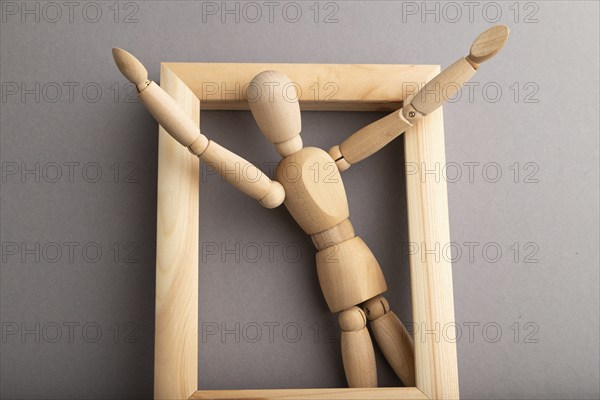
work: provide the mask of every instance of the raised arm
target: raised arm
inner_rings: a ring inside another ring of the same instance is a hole
[[[468,56],[460,59],[440,73],[424,86],[417,94],[406,100],[402,108],[354,133],[338,146],[333,147],[328,151],[342,172],[352,165],[374,154],[412,126],[415,121],[431,113],[441,106],[448,99],[452,98],[469,79],[474,75],[480,64],[496,55],[504,45],[509,35],[509,28],[503,25],[497,25],[480,34],[473,43]]]
[[[246,160],[209,139],[200,132],[199,128],[192,120],[164,90],[154,82],[148,80],[147,72],[143,65],[132,55],[126,51],[118,48],[113,48],[113,56],[120,71],[126,78],[136,85],[140,100],[161,126],[176,140],[194,154],[217,170],[224,179],[245,194],[257,200],[266,208],[275,208],[283,203],[285,196],[285,192],[281,184],[271,180],[258,168]]]

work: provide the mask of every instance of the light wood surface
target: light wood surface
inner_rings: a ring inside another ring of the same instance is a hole
[[[506,42],[509,32],[507,26],[499,25],[491,28],[480,34],[472,44],[469,56],[460,59],[448,67],[424,85],[414,96],[410,96],[404,100],[403,108],[398,110],[379,120],[357,131],[339,145],[331,148],[328,152],[336,162],[340,171],[344,171],[354,164],[370,156],[385,146],[414,124],[416,120],[431,113],[456,96],[464,84],[473,77],[480,63],[489,59],[499,52]]]
[[[439,323],[440,329],[449,325],[455,323],[452,276],[452,265],[447,258],[428,256],[422,261],[422,252],[416,252],[410,255],[411,285],[413,313],[413,322],[419,329],[418,335],[422,335],[424,329],[435,330]],[[419,174],[407,174],[407,199],[410,243],[419,243],[421,248],[430,249],[450,243],[446,181],[427,178],[424,183]],[[415,362],[416,386],[430,399],[459,399],[459,394],[456,346],[452,341],[436,338],[432,335],[424,335],[415,340]],[[424,169],[432,169],[437,165],[445,165],[445,151],[442,109],[438,109],[418,122],[405,133],[405,162],[420,166]]]
[[[293,154],[302,148],[302,142],[300,138],[296,139],[301,131],[301,117],[296,88],[287,76],[277,71],[264,71],[255,76],[248,87],[247,96],[250,109],[259,127],[268,140],[277,145],[276,148],[282,157]]]
[[[156,297],[154,395],[156,399],[180,399],[188,397],[197,390],[198,352],[198,280],[199,160],[170,136],[161,126],[159,130],[156,269]],[[199,102],[192,92],[167,68],[161,68],[161,85],[174,99],[182,110],[199,126]]]
[[[461,58],[441,72],[425,85],[415,96],[410,98],[407,102],[422,115],[428,115],[454,97],[465,83],[473,77],[480,64],[496,55],[504,46],[509,36],[509,30],[507,26],[501,25],[496,25],[481,33],[474,41],[471,46],[469,55],[465,58]],[[407,116],[406,112],[402,113]]]
[[[281,184],[273,181],[259,169],[251,163],[234,153],[221,146],[214,141],[210,141],[207,148],[200,157],[208,165],[215,170],[229,183],[248,196],[260,201],[262,205],[268,208],[275,208],[283,203],[285,196],[285,192]]]
[[[339,145],[335,145],[328,150],[328,153],[336,163],[337,166],[340,172],[343,172],[350,168],[351,165],[344,158],[341,152],[340,147]]]
[[[373,345],[368,331],[366,327],[367,320],[363,310],[357,307],[352,307],[340,313],[339,318],[339,322],[341,330],[341,338],[342,358],[347,381],[350,388],[360,388],[377,387],[377,374],[376,363]]]
[[[390,310],[389,302],[381,295],[366,302],[363,306],[367,317],[370,322],[371,329],[378,345],[391,367],[400,378],[405,386],[415,386],[414,357],[414,346],[412,338],[400,320],[394,312]]]
[[[401,110],[397,110],[387,116],[376,121],[357,131],[340,144],[340,150],[343,157],[350,165],[354,164],[372,155],[381,149],[413,125],[407,121],[402,114]]]
[[[135,84],[139,92],[138,96],[140,100],[155,119],[173,137],[181,144],[186,147],[202,138],[200,133],[198,124],[196,124],[195,119],[186,113],[177,103],[173,98],[154,82],[149,81],[147,71],[141,62],[134,56],[130,53],[120,48],[113,48],[112,52],[114,60],[120,72],[131,82]],[[205,137],[201,142],[206,142]]]
[[[357,304],[385,290],[386,286],[380,267],[371,252],[361,239],[354,236],[354,229],[347,218],[340,222],[339,217],[348,215],[347,202],[337,167],[330,155],[319,149],[311,148],[303,149],[299,136],[301,128],[300,113],[296,91],[288,77],[276,71],[265,71],[253,78],[248,97],[253,116],[264,135],[273,143],[284,158],[275,175],[287,189],[288,200],[285,205],[294,218],[312,237],[319,251],[317,258],[317,270],[322,291],[332,311],[344,310],[339,314],[342,359],[348,386],[352,388],[377,386],[377,374],[374,350],[369,332],[366,327],[367,317]],[[413,355],[411,342],[406,346],[406,331],[393,312],[383,315],[377,315],[373,325],[382,343],[384,353],[404,381],[414,385]],[[366,151],[365,157],[373,153],[406,129],[406,121],[399,110],[391,123],[385,117],[365,132],[355,134],[340,146],[348,145],[350,155]],[[399,120],[405,124],[399,130],[391,133],[383,129]],[[293,143],[292,145],[276,146],[282,143]],[[269,88],[268,93],[263,92],[265,87]],[[313,234],[314,229],[323,230]],[[210,152],[210,144],[205,154]],[[386,134],[390,138],[384,141]]]
[[[369,248],[359,236],[355,237],[327,248],[318,252],[316,257],[319,282],[326,301],[332,312],[338,312],[359,304],[387,290],[387,285],[379,264]]]
[[[472,66],[465,58],[461,58],[427,83],[415,96],[410,99],[410,103],[417,111],[423,115],[427,115],[435,110],[454,97],[465,83],[473,77],[476,71]]]
[[[282,184],[286,193],[285,205],[290,213],[306,233],[310,235],[318,233],[337,225],[349,217],[349,210],[344,186],[339,172],[335,163],[324,150],[312,147],[306,147],[301,150],[281,160],[275,171],[275,179]]]
[[[509,35],[509,28],[504,25],[496,25],[481,33],[472,44],[468,58],[474,63],[479,64],[488,60],[497,54],[505,45]]]
[[[338,243],[351,239],[355,236],[355,231],[349,219],[347,219],[333,227],[318,233],[311,235],[311,238],[315,246],[319,251]]]
[[[141,92],[149,83],[147,70],[140,61],[128,52],[120,48],[113,48],[112,51],[113,58],[119,70],[130,82],[134,83],[138,91]]]
[[[414,387],[408,388],[399,387],[399,388],[337,389],[322,388],[316,389],[282,389],[248,390],[198,390],[189,398],[193,400],[224,399],[266,400],[264,399],[283,400],[429,400],[419,389]]]
[[[199,391],[185,395],[197,378],[197,309],[191,313],[187,311],[172,316],[172,323],[195,324],[195,336],[178,328],[165,326],[165,319],[160,320],[159,309],[159,286],[172,288],[174,284],[172,276],[157,273],[157,331],[156,358],[164,360],[162,368],[157,361],[155,368],[155,397],[185,398],[190,395],[195,399],[219,398],[346,399],[397,399],[458,398],[458,384],[456,370],[456,351],[453,344],[436,342],[431,336],[415,342],[417,388],[329,389],[307,389],[220,391]],[[427,263],[420,263],[420,256],[411,258],[411,282],[413,294],[413,320],[416,325],[423,322],[430,324],[440,321],[453,321],[452,284],[449,265],[440,269]],[[409,204],[409,233],[412,241],[424,242],[428,247],[448,238],[447,201],[444,187],[430,187],[431,182],[421,183],[418,176],[408,176],[407,193]],[[178,181],[159,179],[159,221],[157,255],[176,246],[185,247],[186,252],[179,252],[176,259],[172,259],[170,267],[173,271],[185,270],[189,273],[188,265],[193,264],[195,275],[187,278],[197,279],[198,244],[197,231],[189,231],[176,242],[162,239],[160,225],[161,214],[170,215],[169,233],[194,226],[197,230],[198,214],[186,213],[186,219],[180,213],[174,216],[171,211],[180,207],[178,198],[169,198],[174,202],[160,201],[160,194],[164,188],[172,187]],[[443,158],[443,133],[440,110],[425,118],[406,133],[405,143],[406,161],[431,164]],[[190,189],[187,193],[196,193],[198,179],[181,179],[188,169],[197,174],[197,160],[195,165],[184,162],[172,163],[172,176],[177,176],[180,183]],[[362,103],[368,95],[358,100],[349,98],[343,109],[352,110],[354,106],[359,109],[384,110],[390,103],[385,101],[363,107]],[[168,64],[162,64],[161,75],[163,82],[171,80],[176,91],[186,88],[186,83],[178,80]],[[181,309],[181,305],[197,303],[197,292],[185,290],[185,296],[181,296],[179,292],[170,294],[177,298],[172,303],[176,309]],[[187,73],[202,77],[207,64],[185,64]],[[427,71],[411,81],[426,82],[439,71],[427,66],[420,72]],[[323,70],[320,65],[312,69],[305,67],[303,72],[309,81]],[[172,340],[158,340],[158,328],[171,330]],[[159,141],[160,149],[159,154],[166,154],[165,149],[175,150],[169,146],[177,143],[169,138],[171,142]],[[392,99],[402,98],[401,81],[399,86],[389,89],[393,92]],[[237,64],[241,76],[255,76],[242,64]],[[235,103],[224,102],[217,106],[222,109],[235,108]],[[195,160],[184,148],[179,147],[188,158],[179,160]],[[170,163],[170,158],[159,157],[159,164]],[[362,85],[359,75],[352,83]],[[402,78],[402,71],[395,71],[394,76]],[[197,199],[192,203],[192,208],[198,204]],[[332,72],[336,66],[327,66]],[[177,330],[178,339],[173,333]]]
[[[163,90],[154,82],[150,82],[148,86],[139,93],[139,98],[146,108],[165,130],[183,146],[188,147],[198,139],[200,135],[199,125],[195,124],[192,118],[184,112],[180,106]]]
[[[250,82],[259,72],[275,70],[288,76],[298,90],[300,106],[302,110],[330,111],[393,111],[401,107],[404,99],[417,91],[419,86],[428,81],[435,75],[436,65],[366,64],[292,64],[252,63],[248,64],[228,63],[170,63],[165,63],[196,95],[201,100],[203,110],[223,109],[232,110],[248,110],[247,91]]]
[[[218,172],[225,180],[243,193],[259,201],[265,208],[274,208],[282,204],[286,193],[280,183],[272,181],[261,171],[255,166],[241,157],[210,140],[200,132],[199,127],[196,121],[199,117],[192,118],[166,91],[155,83],[147,80],[147,71],[140,61],[131,54],[124,50],[115,47],[113,51],[113,57],[119,69],[124,75],[128,79],[138,87],[140,101],[160,125],[167,132],[178,142],[194,154],[202,159]],[[290,106],[290,102],[278,102],[284,106],[279,107],[279,111],[291,110],[296,112],[297,121],[293,121],[290,113],[281,116],[281,120],[266,119],[264,127],[272,132],[279,132],[286,126],[282,121],[286,121],[295,133],[288,137],[281,137],[283,142],[288,143],[299,133],[300,113],[297,102]],[[282,77],[272,73],[260,75],[267,79],[273,80]],[[269,99],[277,93],[281,96],[283,91],[274,89],[264,99]],[[291,144],[284,144],[281,149],[292,150]],[[269,88],[276,87],[278,82],[270,82]],[[262,104],[258,98],[256,104]],[[293,86],[291,91],[295,93]],[[274,141],[279,138],[273,137]],[[259,114],[265,116],[264,112]]]

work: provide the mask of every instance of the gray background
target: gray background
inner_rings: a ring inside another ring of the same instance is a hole
[[[476,33],[490,26],[498,7],[512,32],[508,46],[475,77],[472,100],[466,95],[445,109],[447,174],[424,178],[448,181],[452,252],[442,244],[438,255],[453,258],[460,390],[462,398],[599,398],[598,68],[598,2],[475,2],[472,16],[464,2],[457,3],[462,15],[440,2],[344,1],[318,3],[318,23],[313,2],[299,2],[303,14],[296,24],[283,19],[281,1],[270,23],[263,2],[258,2],[265,14],[255,24],[230,14],[223,23],[218,16],[203,14],[202,2],[75,2],[72,20],[65,5],[60,16],[47,2],[3,2],[0,43],[2,189],[1,194],[1,350],[0,395],[4,398],[151,398],[153,381],[154,279],[157,147],[156,124],[139,103],[129,103],[131,90],[114,66],[109,49],[116,45],[130,50],[143,61],[157,81],[160,61],[189,61],[449,64],[465,53]],[[320,296],[310,244],[283,209],[268,212],[209,174],[204,174],[201,198],[201,247],[213,250],[200,265],[200,383],[203,388],[335,387],[344,385],[335,320]],[[393,291],[388,298],[404,322],[410,322],[404,175],[401,139],[344,174],[354,226],[378,257]],[[207,134],[265,168],[278,157],[245,112],[202,112],[202,127]],[[327,148],[381,114],[303,113],[304,143]],[[399,385],[378,353],[381,385]],[[20,16],[24,9],[39,9],[39,23],[35,14]],[[439,327],[438,340],[449,340],[445,327]],[[265,243],[275,243],[272,259]],[[437,15],[424,13],[424,8],[440,10]],[[97,8],[103,14],[93,23]],[[415,328],[415,340],[424,336]]]

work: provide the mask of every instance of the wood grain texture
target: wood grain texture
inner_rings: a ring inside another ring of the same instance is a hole
[[[272,400],[429,400],[418,388],[404,388],[379,388],[357,389],[330,389],[326,388],[316,389],[282,389],[260,390],[200,390],[195,392],[190,398],[192,400],[223,399]]]
[[[341,242],[318,252],[316,256],[317,273],[323,294],[331,312],[338,312],[359,304],[387,290],[387,285],[381,269],[375,257],[367,245],[358,235],[351,239]]]
[[[410,103],[417,111],[423,115],[428,115],[454,97],[461,89],[465,82],[469,81],[477,71],[472,66],[465,58],[461,58],[445,69],[425,85],[414,97],[410,99]]]
[[[228,63],[165,63],[199,98],[204,110],[248,110],[249,106],[246,97],[248,86],[254,76],[263,71],[276,70],[288,76],[298,91],[300,107],[304,110],[331,111],[393,111],[399,109],[407,96],[414,93],[426,82],[433,78],[438,67],[433,65],[363,64],[284,64],[262,63],[250,64]]]
[[[131,82],[136,86],[139,92],[143,90],[149,82],[148,79],[148,72],[141,62],[130,53],[120,48],[113,48],[112,52],[114,60],[120,72]]]
[[[161,129],[159,136],[159,178],[158,193],[155,394],[156,398],[229,399],[344,399],[348,400],[458,398],[458,385],[455,344],[436,340],[432,335],[415,342],[417,387],[408,388],[242,390],[196,391],[198,364],[197,275],[198,261],[198,160]],[[202,96],[202,82],[250,81],[255,74],[265,69],[279,69],[295,81],[303,77],[305,84],[314,83],[314,76],[321,83],[336,77],[343,82],[352,82],[350,92],[340,90],[343,101],[331,104],[300,97],[301,108],[308,109],[361,111],[398,109],[406,96],[410,84],[427,82],[439,72],[438,66],[352,66],[295,64],[288,69],[274,67],[287,64],[240,64],[168,63],[161,66],[162,86],[197,120],[199,113],[196,96]],[[452,282],[450,264],[446,262],[436,263],[431,258],[422,263],[420,254],[411,256],[411,281],[413,296],[413,322],[427,326],[454,322]],[[407,176],[407,187],[410,241],[432,247],[436,241],[444,244],[449,241],[446,184],[432,181],[421,182],[421,177],[416,174]],[[405,133],[406,162],[431,164],[445,161],[441,108],[417,123]],[[207,102],[210,109],[248,109],[239,99],[215,100]],[[188,91],[187,85],[197,85]]]
[[[369,332],[366,327],[367,320],[363,311],[358,307],[354,306],[347,310],[342,311],[339,316],[339,322],[341,330],[341,349],[344,368],[347,381],[350,388],[368,388],[377,387],[377,372],[375,355],[372,341]]]
[[[477,64],[480,64],[488,60],[497,54],[505,45],[509,35],[509,28],[504,25],[497,25],[490,28],[479,35],[473,43],[470,49],[470,53],[468,57],[471,61]]]
[[[362,128],[350,136],[339,145],[341,154],[347,163],[351,165],[356,163],[374,154],[392,141],[409,128],[412,126],[403,116],[401,110],[397,110],[392,113]]]
[[[349,217],[348,204],[344,186],[334,160],[324,150],[313,147],[306,147],[301,150],[281,160],[275,171],[275,179],[284,187],[286,196],[284,204],[294,219],[307,234],[312,235],[333,227]]]
[[[263,71],[253,78],[247,92],[248,104],[259,127],[268,140],[275,144],[290,141],[301,133],[301,117],[297,93],[294,85],[287,76],[278,71]]]
[[[187,398],[197,390],[198,352],[198,263],[199,199],[199,160],[160,127],[159,132],[158,175],[156,273],[156,316],[154,384],[154,395],[156,399],[178,399]],[[161,70],[161,85],[199,127],[199,102],[192,92],[167,68],[162,65]]]
[[[232,185],[245,194],[250,197],[260,201],[262,205],[268,208],[273,208],[278,206],[283,203],[285,196],[285,192],[282,186],[279,182],[273,181],[262,171],[253,164],[215,142],[211,140],[200,158],[204,162],[219,173],[225,181]],[[270,202],[262,201],[269,195]]]
[[[153,81],[139,94],[139,100],[143,103],[146,108],[166,131],[182,145],[185,147],[189,146],[201,137],[199,127],[196,123],[182,108],[178,106],[177,102],[163,90]]]
[[[351,239],[355,236],[355,231],[349,219],[347,219],[333,227],[318,233],[311,235],[311,238],[315,246],[319,251],[338,243]]]
[[[394,312],[390,310],[389,302],[381,295],[369,300],[363,305],[364,311],[370,323],[372,331],[378,345],[391,367],[400,378],[405,386],[411,387],[415,385],[414,362],[414,346],[412,338],[400,320]]]
[[[426,329],[434,330],[439,323],[440,329],[455,322],[451,263],[442,256],[436,263],[435,256],[427,256],[423,262],[421,252],[416,252],[410,256],[411,283],[413,314],[413,320],[419,329],[416,334],[420,335]],[[420,174],[407,174],[407,198],[410,242],[418,244],[421,249],[434,249],[437,242],[441,247],[450,242],[446,181],[429,177],[423,182]],[[418,336],[415,340],[415,358],[416,386],[430,399],[459,399],[456,347],[455,343],[432,335]],[[432,169],[436,164],[445,165],[443,114],[441,107],[418,122],[404,134],[405,140],[405,163],[414,163],[424,169]]]
[[[372,332],[378,345],[391,367],[400,378],[405,386],[415,386],[414,369],[414,348],[412,340],[408,332],[397,316],[393,311],[389,311],[384,315],[370,322]]]

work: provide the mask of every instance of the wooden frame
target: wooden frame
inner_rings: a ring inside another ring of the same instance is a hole
[[[155,374],[155,398],[182,399],[378,399],[455,399],[459,397],[456,351],[455,343],[435,335],[422,335],[415,342],[416,387],[403,388],[350,389],[225,390],[221,391],[197,390],[198,358],[199,161],[160,127],[159,132],[157,226],[156,305]],[[233,64],[210,63],[161,63],[161,85],[198,124],[201,102],[203,109],[248,109],[244,96],[244,86],[261,70],[275,69],[287,74],[300,90],[301,109],[309,110],[381,111],[398,109],[407,95],[439,73],[439,66],[413,65]],[[410,260],[413,316],[414,325],[422,331],[454,325],[454,308],[451,263],[441,257],[427,257],[422,261],[422,254],[412,254]],[[435,249],[436,243],[450,243],[446,182],[432,179],[422,180],[419,174],[407,174],[407,197],[410,241],[428,249]],[[404,134],[406,162],[426,168],[445,163],[442,109],[426,117]]]

